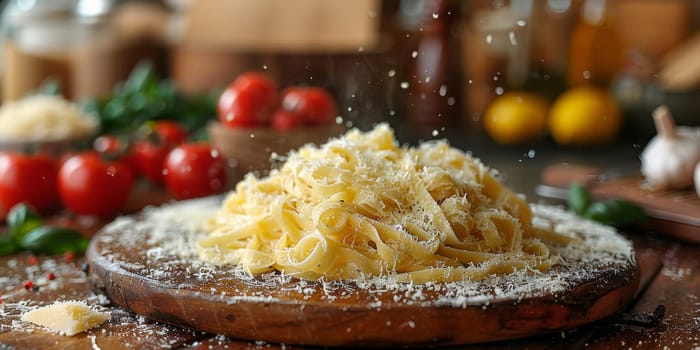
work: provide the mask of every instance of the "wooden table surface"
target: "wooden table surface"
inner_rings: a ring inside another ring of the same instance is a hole
[[[22,311],[31,306],[48,304],[56,300],[86,300],[91,304],[110,306],[108,299],[91,291],[87,279],[83,257],[47,256],[32,256],[26,252],[0,258],[0,349],[161,349],[165,348],[182,349],[258,349],[299,348],[300,346],[231,339],[221,336],[154,322],[114,306],[111,319],[103,325],[72,337],[60,336],[19,321]],[[457,347],[463,349],[508,349],[512,348],[549,349],[700,349],[700,245],[679,241],[657,232],[638,230],[624,233],[634,242],[641,267],[643,287],[633,303],[624,313],[583,327],[535,337],[499,343]],[[521,156],[493,158],[486,162],[497,168],[505,167],[506,182],[517,190],[533,188],[544,165],[557,157],[548,156],[524,167],[521,162],[513,162],[513,158],[528,158]],[[136,190],[129,207],[132,211],[145,205],[165,202],[170,199],[162,190]],[[106,222],[77,222],[58,215],[51,220],[79,226],[89,235]],[[25,289],[24,282],[33,280],[38,289]],[[47,280],[49,272],[57,277],[53,280]],[[515,172],[526,175],[519,177],[512,176]]]

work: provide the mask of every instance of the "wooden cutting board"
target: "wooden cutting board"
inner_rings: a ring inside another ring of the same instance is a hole
[[[643,208],[650,219],[649,226],[660,232],[677,238],[696,243],[700,243],[700,199],[693,189],[670,191],[655,191],[644,186],[643,177],[635,171],[631,172],[627,171],[616,172],[592,167],[563,163],[550,166],[543,170],[541,178],[541,185],[537,187],[536,191],[539,195],[552,198],[565,199],[568,193],[568,187],[575,182],[587,187],[594,198],[598,200],[616,198],[623,199],[634,202]]]
[[[136,216],[119,219],[95,235],[87,254],[93,286],[102,290],[115,304],[152,319],[236,338],[290,344],[337,346],[453,345],[504,340],[563,330],[602,319],[623,309],[632,299],[639,283],[638,265],[629,261],[613,263],[591,261],[572,267],[554,267],[543,277],[556,276],[565,288],[549,294],[534,287],[530,293],[510,292],[536,280],[501,282],[472,282],[468,285],[437,284],[416,286],[405,284],[400,286],[368,285],[357,283],[305,281],[274,273],[252,278],[233,266],[212,266],[196,259],[196,252],[184,253],[198,236],[182,237],[190,231],[181,215],[152,216],[153,211]],[[202,212],[216,210],[219,201],[194,203]],[[473,294],[464,291],[472,287],[481,292]]]

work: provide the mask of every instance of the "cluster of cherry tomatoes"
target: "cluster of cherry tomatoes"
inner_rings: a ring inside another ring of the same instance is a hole
[[[0,153],[0,204],[4,213],[17,204],[24,202],[40,212],[46,212],[56,207],[59,203],[75,214],[101,216],[111,215],[123,208],[127,201],[136,178],[141,175],[156,184],[163,184],[176,199],[186,199],[219,193],[225,190],[227,175],[227,161],[207,143],[187,141],[189,136],[187,130],[178,123],[170,121],[156,121],[147,123],[132,144],[113,135],[102,135],[95,139],[92,150],[71,154],[57,160],[45,154]]]
[[[286,130],[302,126],[313,126],[326,125],[334,123],[338,114],[337,105],[330,93],[321,87],[307,87],[295,86],[289,87],[280,92],[276,83],[264,74],[256,72],[247,72],[238,76],[223,92],[218,100],[217,111],[218,117],[221,123],[230,127],[248,127],[271,126],[280,130]]]
[[[220,193],[226,189],[227,173],[227,161],[207,143],[188,142],[189,134],[183,126],[173,121],[161,120],[146,123],[137,137],[123,140],[113,135],[102,135],[95,139],[92,150],[71,154],[57,160],[45,154],[0,153],[0,217],[18,203],[26,203],[40,212],[47,212],[61,204],[75,214],[101,216],[111,215],[124,208],[136,178],[141,176],[156,184],[163,184],[176,199],[185,199]],[[264,74],[256,72],[247,72],[238,76],[220,95],[217,106],[217,114],[221,123],[229,127],[272,127],[281,131],[303,126],[318,126],[334,124],[338,113],[337,104],[329,92],[322,88],[293,86],[280,91],[276,83]]]

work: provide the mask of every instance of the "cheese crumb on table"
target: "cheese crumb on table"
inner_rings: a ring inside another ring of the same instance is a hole
[[[75,301],[69,301],[65,302],[55,302],[50,305],[32,310],[22,314],[21,321],[29,322],[46,327],[63,335],[71,336],[80,333],[97,326],[110,319],[111,315],[109,312],[99,312],[91,309],[85,302]]]

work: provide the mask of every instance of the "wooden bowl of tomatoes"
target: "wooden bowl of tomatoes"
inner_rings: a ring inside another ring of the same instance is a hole
[[[280,91],[274,80],[260,72],[247,72],[240,75],[224,90],[219,98],[217,108],[218,120],[209,124],[208,130],[212,144],[232,163],[232,175],[238,179],[247,173],[254,172],[264,175],[273,165],[271,158],[272,154],[283,155],[308,143],[322,144],[332,137],[338,136],[346,130],[342,123],[334,97],[322,87],[310,86],[292,86]]]
[[[233,128],[227,127],[219,122],[213,122],[208,125],[208,130],[212,144],[229,162],[234,180],[240,180],[247,172],[256,172],[260,175],[265,175],[274,165],[273,155],[283,156],[296,149],[308,143],[321,144],[326,142],[329,138],[338,136],[344,132],[345,128],[339,125],[330,125],[326,127],[302,127],[289,131],[282,131],[269,127]]]

